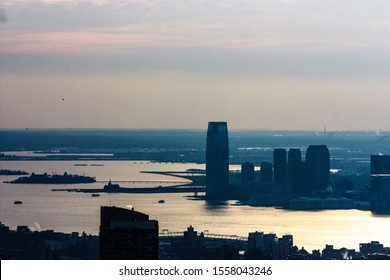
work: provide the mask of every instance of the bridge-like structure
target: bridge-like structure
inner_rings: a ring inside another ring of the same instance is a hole
[[[118,184],[122,183],[135,184],[188,184],[192,182],[190,181],[183,181],[165,180],[122,180],[118,181],[111,180],[111,183],[115,183]],[[105,184],[109,182],[110,181],[105,180],[103,181],[97,181],[95,182]]]
[[[248,239],[248,238],[240,236],[234,235],[214,234],[206,232],[205,233],[201,233],[201,234],[204,238],[215,239],[227,240],[236,241],[245,241],[245,243]],[[159,234],[159,237],[165,238],[174,237],[184,237],[184,233],[182,232],[170,232],[166,230],[162,230]]]

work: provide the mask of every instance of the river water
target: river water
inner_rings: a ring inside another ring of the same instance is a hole
[[[35,230],[52,229],[56,231],[68,232],[77,231],[97,235],[99,231],[100,206],[114,205],[118,207],[133,207],[138,211],[148,214],[150,218],[158,220],[160,231],[166,229],[172,232],[183,231],[190,225],[194,226],[195,230],[218,234],[245,236],[254,231],[272,232],[280,236],[287,233],[294,235],[294,244],[308,250],[324,248],[326,244],[331,244],[338,248],[358,249],[360,243],[379,241],[386,246],[390,246],[390,216],[377,216],[368,211],[352,210],[295,211],[261,207],[237,206],[235,201],[229,201],[223,205],[214,205],[201,200],[188,200],[185,194],[133,194],[119,193],[115,194],[101,193],[98,198],[86,193],[64,192],[52,192],[52,188],[102,188],[104,184],[100,183],[73,185],[45,185],[11,184],[3,183],[17,178],[19,176],[0,176],[0,221],[14,229],[19,225],[26,225]],[[205,168],[202,164],[154,163],[150,162],[126,161],[0,161],[0,169],[23,170],[36,173],[61,174],[65,172],[96,177],[97,181],[106,181],[110,179],[117,181],[145,180],[182,181],[182,179],[160,175],[139,173],[142,171],[184,171],[190,168]],[[123,183],[121,187],[156,187],[152,184],[137,184]],[[21,200],[23,204],[15,205],[14,200]],[[157,203],[161,199],[165,200],[165,204]],[[73,166],[76,164],[87,164],[82,166]]]

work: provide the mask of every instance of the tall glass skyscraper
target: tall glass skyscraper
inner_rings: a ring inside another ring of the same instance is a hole
[[[310,186],[310,190],[319,190],[323,189],[327,187],[330,181],[330,154],[328,149],[326,145],[310,145],[307,150],[306,153],[307,173]]]
[[[279,185],[284,186],[286,182],[287,166],[287,153],[285,149],[278,148],[273,151],[273,159],[274,167],[273,165],[274,173],[274,182]]]
[[[226,122],[209,122],[207,134],[206,153],[206,199],[222,199],[226,198],[228,194],[229,178],[229,152],[228,131]]]

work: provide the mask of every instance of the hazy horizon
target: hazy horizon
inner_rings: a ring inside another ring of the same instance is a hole
[[[322,131],[325,125],[328,131],[389,131],[390,73],[389,2],[361,0],[322,1],[306,0],[247,0],[238,2],[230,0],[155,1],[139,0],[124,1],[88,0],[73,1],[55,0],[9,0],[0,2],[0,129],[80,129],[206,129],[209,120],[227,120],[230,129],[313,131]]]

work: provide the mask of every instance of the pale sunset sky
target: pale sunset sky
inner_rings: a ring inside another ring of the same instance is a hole
[[[0,129],[27,128],[207,128],[207,121],[225,120],[232,129],[259,129],[322,130],[325,125],[328,130],[390,130],[390,1],[362,0],[247,0],[240,1],[220,0],[163,0],[159,1],[139,0],[87,0],[73,1],[51,0],[0,0]]]

